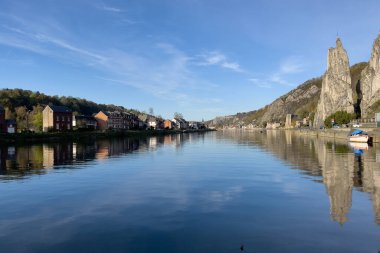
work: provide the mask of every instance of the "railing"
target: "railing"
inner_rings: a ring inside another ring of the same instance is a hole
[[[350,123],[376,123],[375,118],[372,118],[368,119],[355,119],[350,121]]]

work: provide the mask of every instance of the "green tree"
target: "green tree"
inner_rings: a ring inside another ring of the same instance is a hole
[[[331,121],[332,117],[330,116],[328,117],[324,120],[324,126],[327,128],[331,128],[332,126],[332,122]]]
[[[330,128],[332,127],[332,119],[334,119],[334,122],[339,125],[348,124],[355,116],[352,114],[348,113],[345,111],[338,111],[328,116],[324,121],[324,123],[325,127]]]
[[[5,119],[15,119],[15,114],[11,109],[10,107],[6,107],[5,110]]]
[[[22,131],[27,129],[28,117],[29,117],[27,108],[24,106],[18,106],[20,107],[16,107],[15,110],[16,118],[17,128]]]
[[[42,131],[43,123],[43,116],[42,112],[44,108],[40,105],[38,105],[33,107],[33,110],[30,116],[31,116],[30,119],[31,125],[33,130],[37,132],[41,132]]]

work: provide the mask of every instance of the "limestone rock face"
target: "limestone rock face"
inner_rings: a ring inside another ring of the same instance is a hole
[[[314,99],[314,97],[318,96],[321,89],[314,85],[311,86],[307,88],[301,86],[293,90],[284,96],[277,99],[269,105],[267,106],[267,110],[261,118],[260,121],[263,122],[278,122],[282,120],[288,114],[294,114],[298,108]]]
[[[380,33],[375,41],[372,49],[371,58],[367,67],[362,71],[361,76],[361,90],[362,94],[361,109],[362,118],[366,118],[373,117],[370,107],[372,105],[380,99]]]
[[[328,57],[327,70],[323,78],[321,92],[314,121],[314,126],[318,127],[324,124],[325,119],[334,112],[342,110],[350,113],[354,112],[352,91],[351,86],[350,66],[346,50],[343,47],[339,37],[336,42],[336,47],[328,49]]]

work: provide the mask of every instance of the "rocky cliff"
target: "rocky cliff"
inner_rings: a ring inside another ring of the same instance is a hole
[[[367,67],[362,71],[361,76],[360,84],[361,94],[362,95],[361,100],[360,109],[361,107],[361,114],[362,118],[367,118],[372,117],[375,110],[374,106],[380,101],[380,32],[373,45],[373,47],[370,60]]]
[[[309,116],[316,112],[318,102],[320,97],[323,78],[319,77],[307,81],[288,93],[278,98],[270,104],[258,110],[221,117],[218,117],[211,121],[207,122],[209,125],[218,127],[227,126],[235,126],[252,124],[258,126],[264,126],[266,122],[285,122],[285,118],[287,114],[299,115],[301,117]],[[361,92],[356,84],[360,82],[362,71],[369,65],[365,61],[351,66],[350,72],[352,83],[351,90],[354,98],[354,102],[361,96]]]
[[[322,80],[321,78],[316,78],[309,80],[299,86],[288,93],[282,96],[263,108],[254,111],[222,117],[218,117],[213,120],[208,122],[208,124],[218,127],[227,126],[235,126],[252,124],[256,126],[265,126],[267,122],[285,122],[285,118],[287,114],[296,114],[304,116],[308,116],[310,112],[314,112],[318,102]]]
[[[279,98],[274,101],[268,108],[266,112],[262,117],[260,121],[261,122],[284,121],[286,114],[303,114],[302,108],[305,107],[305,111],[308,111],[306,107],[309,106],[313,107],[313,101],[315,105],[320,91],[320,85],[318,84],[318,80],[313,80],[315,83],[299,87],[286,95]]]
[[[375,112],[380,112],[380,33],[374,43],[370,61],[356,64],[350,68],[348,56],[339,37],[336,41],[336,47],[328,50],[327,72],[321,77],[312,79],[299,86],[285,95],[277,99],[270,104],[258,110],[217,118],[208,122],[209,125],[217,127],[237,127],[247,125],[262,127],[267,123],[271,123],[275,122],[284,123],[287,114],[297,115],[301,118],[309,116],[311,120],[314,115],[314,126],[317,127],[324,125],[324,121],[327,117],[336,112],[341,110],[350,113],[355,113],[357,117],[364,119],[373,118]]]
[[[349,113],[354,113],[354,107],[349,60],[346,51],[343,47],[341,40],[338,38],[336,41],[336,47],[328,49],[328,63],[327,70],[323,78],[321,92],[314,121],[314,126],[324,125],[324,119],[333,113],[341,110],[346,111]]]

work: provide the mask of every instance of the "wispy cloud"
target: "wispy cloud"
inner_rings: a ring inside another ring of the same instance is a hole
[[[55,54],[53,50],[49,50],[49,46],[53,46],[68,50],[69,51],[76,54],[78,56],[90,58],[98,62],[103,61],[107,61],[105,57],[101,55],[84,49],[73,45],[68,42],[64,40],[59,38],[53,37],[44,33],[38,32],[29,32],[20,28],[17,28],[3,25],[2,27],[7,30],[14,33],[0,33],[0,43],[8,46],[15,47],[27,50],[36,53],[46,55],[51,55],[51,56]]]
[[[106,5],[102,0],[100,3],[96,4],[96,7],[101,10],[109,12],[113,12],[117,13],[124,12],[124,10],[123,9],[108,5]]]
[[[304,66],[301,62],[301,59],[298,57],[293,57],[295,56],[291,57],[290,57],[284,61],[281,65],[280,69],[280,73],[285,74],[292,74],[299,73],[304,71]]]
[[[106,61],[106,57],[96,53],[75,46],[64,40],[46,35],[42,34],[37,34],[33,36],[38,40],[45,43],[51,43],[51,44],[62,48],[78,54],[82,56],[88,57],[92,58],[98,62],[101,61]]]
[[[158,98],[174,102],[180,106],[208,105],[221,103],[221,99],[215,96],[207,95],[218,85],[198,77],[192,70],[194,57],[190,56],[172,44],[152,41],[148,43],[136,53],[123,48],[99,48],[86,42],[84,47],[82,41],[78,41],[78,37],[65,31],[62,26],[44,28],[38,21],[28,22],[19,17],[8,26],[0,26],[0,44],[13,48],[17,48],[62,61],[80,65],[85,65],[97,71],[93,78],[101,78],[106,84],[128,86],[141,90]],[[224,68],[232,69],[236,71],[240,71],[240,66],[236,63],[228,61],[226,57],[222,55],[223,59],[208,59],[210,65],[217,64]],[[214,54],[211,58],[221,56]]]
[[[256,78],[250,78],[249,81],[253,83],[258,87],[263,88],[272,88],[272,85],[267,81],[262,79]]]
[[[124,18],[119,21],[121,22],[128,25],[133,25],[138,23],[140,23],[136,21],[128,18]]]
[[[14,36],[10,36],[6,34],[1,34],[0,32],[0,44],[2,44],[10,47],[15,48],[21,49],[33,52],[38,54],[42,54],[45,55],[49,53],[42,47],[33,43],[24,40]]]
[[[204,54],[199,55],[197,65],[204,66],[208,66],[215,65],[238,72],[243,72],[239,63],[228,60],[228,59],[225,55],[221,53],[216,51],[212,51]]]
[[[300,73],[304,71],[304,64],[301,63],[301,59],[299,57],[291,56],[281,63],[278,70],[268,75],[262,75],[258,77],[250,78],[249,81],[253,83],[258,87],[265,88],[273,88],[273,86],[277,84],[280,85],[289,86],[293,86],[293,84],[286,79],[290,76],[289,75]]]

